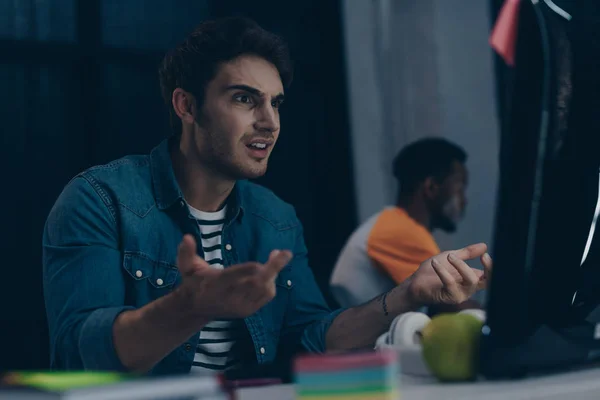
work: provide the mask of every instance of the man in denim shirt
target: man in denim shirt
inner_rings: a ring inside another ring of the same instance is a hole
[[[123,370],[155,374],[186,373],[193,368],[228,369],[232,359],[242,371],[287,360],[299,351],[319,352],[369,348],[397,315],[428,304],[461,303],[485,285],[487,274],[470,268],[463,260],[481,256],[487,268],[491,268],[484,243],[441,254],[423,263],[417,272],[400,286],[360,307],[331,312],[319,291],[308,264],[301,225],[293,209],[268,190],[244,180],[265,174],[267,161],[279,134],[279,108],[292,74],[287,48],[281,39],[246,19],[234,18],[202,23],[185,41],[165,56],[160,72],[163,95],[171,113],[174,135],[157,146],[149,156],[129,156],[80,173],[66,186],[49,215],[44,232],[44,286],[51,341],[51,365],[58,369]],[[216,235],[202,229],[217,225]],[[206,245],[210,237],[217,238],[217,245]]]

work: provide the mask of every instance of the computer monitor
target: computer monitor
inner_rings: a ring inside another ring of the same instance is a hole
[[[504,378],[522,376],[528,373],[600,361],[600,225],[596,228],[600,205],[599,183],[600,137],[600,2],[592,0],[546,2],[521,0],[516,55],[508,111],[503,119],[500,149],[500,175],[494,237],[491,249],[494,265],[487,301],[487,320],[482,330],[480,360],[480,372],[488,378]]]

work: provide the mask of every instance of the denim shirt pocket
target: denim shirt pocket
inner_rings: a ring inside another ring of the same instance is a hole
[[[285,295],[289,297],[289,292],[294,288],[294,283],[291,277],[291,266],[285,266],[282,270],[277,277],[275,282],[277,290],[281,290],[284,291]]]
[[[286,312],[292,291],[294,288],[294,284],[288,275],[291,267],[286,266],[280,273],[276,279],[276,295],[274,299],[264,307],[262,315],[265,330],[275,334],[279,334],[285,321]]]
[[[124,255],[123,266],[130,280],[127,289],[129,300],[135,303],[136,306],[142,306],[167,294],[172,290],[175,284],[179,273],[176,265],[162,261],[156,261],[146,254],[139,252],[130,252],[126,251]]]

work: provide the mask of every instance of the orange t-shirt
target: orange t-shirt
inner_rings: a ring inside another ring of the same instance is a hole
[[[422,262],[435,255],[439,254],[440,250],[430,232],[423,226],[419,224],[409,216],[405,210],[397,207],[393,207],[382,211],[370,232],[367,242],[367,254],[379,268],[388,275],[398,284],[404,281],[414,273]]]

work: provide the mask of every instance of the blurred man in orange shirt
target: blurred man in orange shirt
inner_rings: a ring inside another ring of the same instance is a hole
[[[400,151],[393,161],[393,172],[400,185],[396,205],[385,209],[373,216],[357,229],[348,240],[338,259],[331,278],[331,287],[336,300],[343,306],[352,306],[363,303],[409,278],[423,261],[441,252],[431,233],[437,228],[447,232],[454,232],[465,211],[467,202],[465,192],[468,181],[468,172],[465,165],[467,156],[464,150],[455,144],[440,138],[428,138],[414,142]]]

